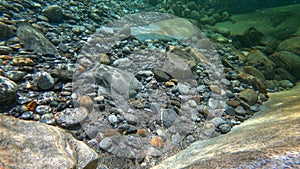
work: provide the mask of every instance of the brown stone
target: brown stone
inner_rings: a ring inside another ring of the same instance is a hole
[[[100,61],[100,63],[108,65],[109,63],[110,65],[110,59],[108,55],[104,53],[99,53],[101,54],[96,55],[96,59],[99,59]]]
[[[216,94],[221,94],[221,90],[220,86],[215,85],[211,85],[209,86],[211,91]]]
[[[35,112],[36,106],[37,108],[37,105],[36,101],[32,101],[30,102],[26,105],[26,106],[29,111]]]
[[[84,96],[80,96],[78,99],[78,101],[81,107],[82,106],[87,108],[91,108],[94,103],[90,96],[86,95]]]
[[[114,129],[108,129],[108,131],[107,129],[103,135],[105,137],[112,137],[118,140],[122,139],[121,138],[121,136],[120,132]]]
[[[195,95],[197,96],[193,96],[190,98],[194,100],[198,103],[202,102],[200,101],[202,100],[200,95]]]
[[[12,60],[13,58],[13,56],[9,55],[0,55],[0,59],[3,60]]]
[[[147,134],[147,130],[145,129],[138,129],[136,134],[142,137],[145,137]]]
[[[266,79],[270,79],[274,78],[274,73],[275,65],[265,54],[258,50],[251,50],[247,57],[247,63],[253,66],[254,67],[259,68],[259,70],[263,73],[266,78]]]
[[[281,42],[280,43],[277,48],[278,51],[289,51],[294,53],[298,55],[300,55],[300,37],[292,37],[290,38],[285,40]]]
[[[165,81],[165,86],[168,87],[172,87],[176,84],[175,83],[171,81],[167,81],[166,83]]]
[[[20,66],[32,66],[34,65],[34,61],[32,59],[28,58],[19,57],[15,57],[12,62],[13,65]]]
[[[235,107],[239,106],[239,102],[234,100],[231,100],[227,101],[227,104],[231,106]]]
[[[18,50],[22,48],[23,46],[20,44],[13,44],[9,46],[11,48],[15,50]]]
[[[252,89],[246,89],[242,91],[238,94],[238,97],[243,100],[250,105],[252,105],[256,103],[258,99],[258,94]]]
[[[266,80],[265,79],[265,77],[263,73],[259,70],[251,66],[243,66],[242,69],[243,69],[245,73],[252,75],[256,77],[262,81]]]
[[[181,107],[181,103],[179,101],[175,100],[171,100],[171,105],[175,106],[179,108]]]
[[[178,83],[178,79],[171,79],[171,82],[174,82],[175,85],[179,84]]]
[[[263,82],[259,79],[253,76],[242,71],[238,71],[238,78],[239,78],[248,84],[252,85],[255,89],[263,93],[267,93],[267,88]]]
[[[150,143],[154,146],[158,148],[163,146],[164,144],[164,142],[162,138],[160,137],[155,137],[151,139]]]

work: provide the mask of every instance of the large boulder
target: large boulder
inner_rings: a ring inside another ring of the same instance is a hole
[[[261,71],[264,75],[266,79],[273,79],[275,74],[274,72],[275,66],[275,65],[265,54],[258,50],[251,50],[247,57],[247,63],[251,65]]]
[[[299,162],[300,158],[299,154],[300,150],[300,144],[299,140],[300,136],[300,97],[298,94],[300,91],[299,84],[297,88],[287,91],[269,94],[270,98],[263,106],[259,112],[257,113],[250,119],[238,126],[235,126],[228,134],[213,138],[208,140],[200,141],[194,143],[186,149],[168,158],[153,168],[153,169],[176,168],[220,168],[224,169],[231,168],[282,168],[286,167],[293,168],[299,168]]]
[[[87,169],[97,168],[98,156],[96,152],[91,149],[84,143],[75,139],[73,136],[60,128],[31,121],[20,120],[10,116],[0,115],[0,135],[1,133],[0,142],[0,157],[1,165],[3,165],[7,168],[89,168]]]
[[[298,79],[300,79],[300,69],[299,71],[300,63],[300,56],[297,55],[291,52],[287,51],[279,51],[281,52],[277,52],[269,56],[270,59],[275,63],[277,67],[286,69],[289,73]],[[300,49],[300,45],[299,43],[299,47]],[[300,42],[300,39],[299,40]]]
[[[300,55],[300,37],[294,37],[287,39],[279,43],[278,48],[277,46],[277,50],[281,51],[284,50],[292,52],[298,55]]]
[[[276,65],[277,66],[282,68],[291,69],[295,69],[300,67],[300,56],[297,55],[291,52],[287,51],[279,51],[281,52],[277,52],[269,56],[269,57]],[[299,46],[300,48],[300,43]],[[300,42],[300,39],[299,40]]]

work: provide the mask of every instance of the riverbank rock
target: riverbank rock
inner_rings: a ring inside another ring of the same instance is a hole
[[[72,168],[85,168],[92,169],[97,167],[97,163],[98,157],[97,153],[90,148],[84,143],[77,140],[70,134],[59,128],[31,121],[20,120],[10,116],[0,115],[0,135],[1,133],[0,142],[0,153],[1,151],[0,159],[1,163],[0,168]]]
[[[291,90],[277,93],[271,93],[269,101],[264,104],[261,110],[250,119],[238,126],[235,126],[228,134],[213,138],[208,140],[200,141],[194,143],[186,149],[163,161],[152,169],[177,168],[223,168],[269,168],[281,168],[285,167],[294,168],[299,168],[299,162],[300,158],[299,154],[300,150],[300,144],[299,140],[300,134],[300,126],[299,122],[300,118],[300,97],[298,94],[300,91],[299,84],[298,87]]]

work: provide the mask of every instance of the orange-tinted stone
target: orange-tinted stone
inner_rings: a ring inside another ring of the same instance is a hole
[[[164,144],[163,139],[160,137],[155,137],[151,139],[150,143],[154,146],[158,148],[163,146]]]

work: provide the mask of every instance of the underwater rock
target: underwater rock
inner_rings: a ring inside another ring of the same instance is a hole
[[[256,103],[258,98],[257,98],[258,96],[256,92],[252,89],[246,89],[242,91],[238,94],[238,97],[245,101],[247,102],[245,103],[247,103],[252,106],[252,105]]]
[[[247,63],[251,64],[254,67],[258,69],[263,73],[267,80],[268,79],[273,79],[275,74],[274,72],[275,66],[275,65],[265,54],[258,50],[251,50],[247,57]]]
[[[255,46],[259,44],[262,37],[263,37],[263,33],[259,31],[255,28],[253,27],[248,28],[242,35],[235,35],[233,36],[233,40],[239,42],[239,44],[243,47],[250,47]]]
[[[25,72],[21,71],[9,71],[5,73],[5,76],[11,80],[15,81],[15,82],[23,78],[25,74]]]
[[[236,14],[231,16],[231,21],[221,22],[214,25],[217,27],[223,27],[229,29],[232,35],[242,35],[245,31],[251,27],[255,28],[266,36],[270,36],[278,39],[282,39],[287,37],[296,32],[300,25],[298,21],[300,16],[299,9],[300,5],[298,4],[296,5],[284,6],[280,7],[265,9],[258,10],[254,12],[250,13],[240,14]],[[243,3],[237,2],[241,4]],[[246,9],[241,9],[244,10]]]
[[[53,55],[58,54],[58,51],[57,51],[55,46],[44,36],[42,32],[39,31],[30,25],[28,24],[22,24],[18,26],[17,33],[18,39],[19,37],[21,42],[24,46],[24,48],[36,51],[37,52],[46,55]]]
[[[103,65],[99,65],[96,69],[95,75],[96,83],[106,88],[112,92],[112,96],[115,97],[120,94],[123,98],[119,97],[118,99],[122,99],[117,103],[122,104],[123,104],[123,99],[130,98],[134,97],[137,93],[139,91],[140,91],[142,86],[132,73],[116,68],[105,65],[101,64]],[[123,84],[124,85],[119,85],[119,84]]]
[[[0,38],[1,40],[5,40],[14,36],[15,36],[15,33],[14,32],[9,26],[2,22],[0,22],[0,31],[1,33]]]
[[[300,91],[299,85],[298,87],[288,91],[270,94],[270,98],[254,116],[238,126],[235,126],[229,133],[207,140],[195,142],[186,149],[166,159],[156,166],[151,169],[177,168],[192,168],[196,169],[201,168],[222,168],[226,169],[231,168],[243,168],[251,167],[255,168],[262,165],[266,168],[282,168],[286,167],[295,168],[299,167],[299,162],[300,158],[299,154],[300,150],[300,144],[299,140],[300,134],[299,122],[300,118],[300,97],[298,94]]]
[[[262,72],[259,70],[251,66],[245,66],[241,67],[245,73],[252,75],[256,77],[262,81],[266,80],[265,79],[265,78]]]
[[[26,121],[3,115],[0,115],[0,131],[2,136],[0,140],[2,144],[0,145],[1,153],[0,159],[1,165],[10,168],[43,168],[47,165],[47,168],[97,168],[98,154],[90,148],[84,143],[77,140],[72,135],[57,127],[52,126],[30,121]]]
[[[8,101],[15,97],[16,93],[18,89],[18,87],[16,83],[10,80],[9,79],[2,76],[0,76],[0,102],[3,102]]]
[[[279,75],[282,80],[288,80],[294,83],[295,85],[297,81],[295,77],[289,73],[286,69],[281,68],[277,68],[275,71],[277,75]]]
[[[294,84],[288,80],[282,80],[280,81],[279,82],[279,86],[285,89],[290,89],[295,86],[294,85]]]
[[[131,33],[141,40],[144,40],[148,38],[155,39],[163,39],[167,40],[174,39],[185,39],[191,37],[197,36],[198,31],[197,29],[192,23],[185,19],[181,18],[176,18],[172,19],[167,19],[154,23],[149,24],[149,26],[144,26],[132,27],[131,29]],[[184,25],[184,28],[183,26],[179,25]]]
[[[282,51],[289,51],[294,53],[298,55],[300,55],[300,37],[294,37],[287,39],[279,43],[278,48],[277,46],[277,50]]]
[[[1,55],[5,55],[8,54],[13,53],[13,49],[9,47],[5,46],[0,46],[0,53]]]
[[[243,81],[248,84],[249,84],[254,87],[254,88],[260,92],[265,93],[267,93],[267,89],[264,83],[259,79],[252,75],[246,73],[242,71],[238,71],[238,77]]]
[[[38,87],[42,89],[42,90],[46,90],[51,89],[54,85],[54,80],[50,74],[46,72],[42,72],[38,75],[37,82]]]
[[[281,52],[277,52],[269,56],[270,59],[275,63],[277,67],[279,67],[287,69],[296,69],[300,67],[300,57],[297,55],[291,52],[287,51],[279,51]],[[299,44],[299,49],[300,47],[300,43]],[[300,39],[298,40],[300,41]]]
[[[45,16],[52,22],[61,22],[63,18],[63,10],[60,6],[56,5],[49,5],[51,6],[47,6],[42,10],[44,11],[42,11]]]
[[[277,67],[286,69],[289,73],[298,79],[300,79],[300,69],[299,71],[300,63],[300,56],[297,55],[291,52],[287,51],[279,51],[281,52],[277,52],[269,56],[270,59],[275,63]],[[295,81],[291,79],[294,83]],[[299,46],[300,48],[300,43]]]
[[[63,127],[69,128],[74,127],[78,125],[88,117],[89,112],[87,108],[83,107],[80,107],[76,108],[68,108],[57,114],[56,115],[55,119],[57,124]]]

